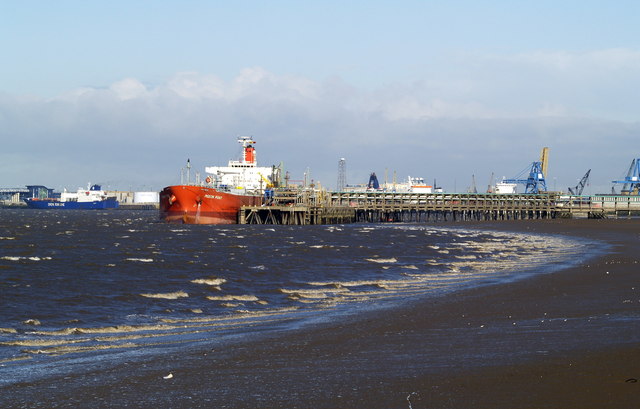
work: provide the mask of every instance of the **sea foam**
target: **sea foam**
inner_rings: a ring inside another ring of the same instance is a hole
[[[146,293],[140,294],[140,295],[147,298],[166,299],[173,299],[184,298],[189,297],[188,293],[187,293],[183,291],[176,291],[178,292],[167,293],[145,294]]]
[[[202,279],[197,279],[191,280],[191,283],[198,284],[200,284],[212,286],[219,286],[227,282],[227,280],[223,278],[200,278]]]
[[[382,258],[367,258],[366,261],[378,263],[396,263],[398,259],[394,258],[386,258],[388,259]]]
[[[150,258],[126,258],[127,261],[132,261],[148,263],[153,262],[154,260]]]

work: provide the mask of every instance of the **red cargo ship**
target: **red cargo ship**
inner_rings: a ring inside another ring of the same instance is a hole
[[[192,224],[233,224],[238,222],[238,214],[241,206],[261,206],[265,191],[273,187],[279,169],[275,167],[257,167],[255,143],[251,137],[240,137],[237,141],[243,145],[241,160],[230,160],[227,167],[206,167],[205,171],[207,175],[204,182],[199,182],[165,187],[160,193],[160,218],[165,221]],[[187,169],[191,169],[188,161]]]

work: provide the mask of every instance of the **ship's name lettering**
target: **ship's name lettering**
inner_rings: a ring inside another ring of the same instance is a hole
[[[206,198],[213,199],[218,199],[218,200],[222,199],[222,196],[210,195],[205,195]]]
[[[64,204],[62,203],[48,203],[47,205],[50,207],[57,207],[64,206]]]

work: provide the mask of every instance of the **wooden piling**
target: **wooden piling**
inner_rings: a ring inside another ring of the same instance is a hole
[[[284,189],[275,191],[262,206],[242,207],[237,221],[242,224],[268,224],[307,225],[364,222],[374,223],[389,222],[488,221],[535,219],[550,219],[558,217],[582,217],[599,218],[612,215],[640,213],[640,198],[599,196],[587,197],[568,197],[553,193],[531,194],[478,194],[456,193],[427,193],[365,192],[321,192],[309,189]]]

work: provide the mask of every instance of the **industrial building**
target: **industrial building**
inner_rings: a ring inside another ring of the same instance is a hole
[[[55,198],[56,194],[54,190],[42,185],[29,185],[23,188],[0,188],[0,204],[7,206],[16,206],[23,205],[26,198]],[[61,196],[58,192],[57,197]]]

